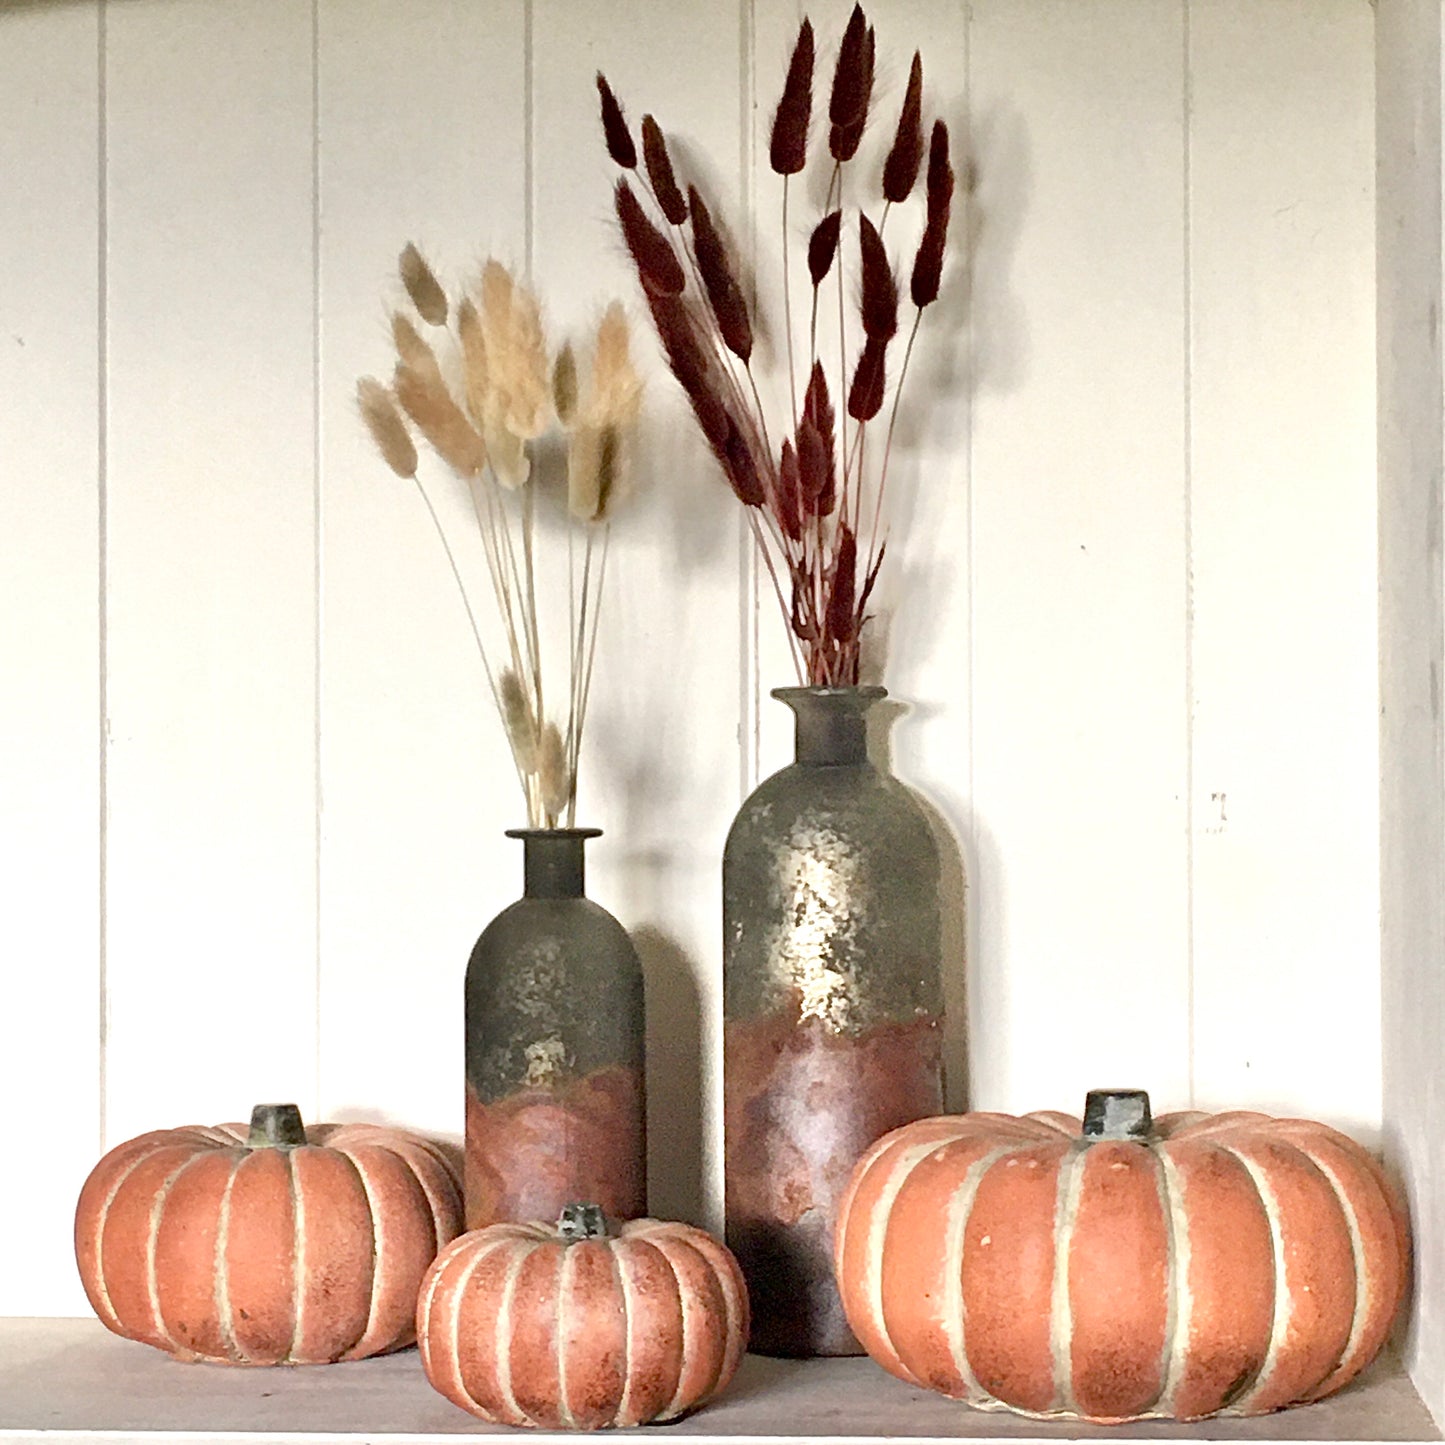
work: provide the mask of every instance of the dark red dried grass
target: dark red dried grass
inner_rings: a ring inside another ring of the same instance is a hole
[[[898,300],[896,283],[879,233],[867,215],[860,213],[861,302],[860,311],[865,334],[871,338],[889,339],[896,333]]]
[[[799,475],[799,497],[805,516],[818,516],[818,501],[830,484],[831,460],[817,426],[805,415],[799,423],[797,434],[797,451]]]
[[[615,198],[616,211],[625,241],[645,290],[656,295],[679,295],[686,284],[683,268],[668,238],[650,221],[628,183],[624,178],[617,183]]]
[[[760,472],[750,444],[735,421],[730,418],[730,430],[725,449],[725,469],[735,494],[744,505],[754,507],[763,505],[766,495]]]
[[[841,164],[851,160],[856,153],[865,130],[874,76],[876,41],[874,29],[869,25],[865,33],[860,60],[857,62],[858,80],[847,88],[851,92],[856,89],[858,96],[857,106],[850,119],[834,123],[830,128],[829,147],[834,159]]]
[[[596,73],[596,82],[599,93],[602,123],[606,147],[609,155],[615,163],[626,169],[634,169],[637,163],[637,152],[621,106],[602,71]]]
[[[825,465],[823,480],[817,495],[815,505],[817,515],[825,517],[831,514],[836,503],[835,414],[822,364],[815,361],[804,403],[804,419],[817,433],[822,443]]]
[[[940,224],[946,230],[955,181],[949,153],[949,134],[947,125],[941,118],[934,122],[931,134],[926,188],[927,200],[927,220],[930,225]]]
[[[909,79],[894,141],[884,165],[882,183],[884,199],[893,203],[902,203],[910,195],[916,182],[922,161],[924,145],[921,117],[922,66],[920,53],[915,50]]]
[[[799,461],[791,440],[784,439],[773,491],[773,511],[785,535],[794,542],[800,541],[802,533],[802,511],[800,503],[801,486]]]
[[[807,137],[811,115],[814,60],[814,35],[810,20],[805,17],[799,29],[781,98],[775,115],[770,140],[770,163],[773,171],[784,176],[803,171],[806,161]]]
[[[939,293],[946,241],[946,219],[943,226],[927,225],[916,255],[910,278],[910,299],[920,310],[936,300]]]
[[[725,345],[745,363],[750,359],[753,342],[751,320],[740,288],[737,283],[726,247],[713,221],[709,210],[695,187],[690,187],[688,195],[691,215],[694,254],[703,284]]]
[[[826,636],[835,643],[846,644],[856,639],[860,621],[855,603],[856,583],[857,547],[854,534],[847,521],[839,522],[838,532],[839,536],[825,617]]]
[[[862,91],[863,65],[866,44],[867,22],[860,3],[854,5],[839,48],[830,95],[829,118],[834,127],[850,123],[867,104]]]
[[[886,374],[885,365],[887,342],[885,338],[869,336],[860,355],[849,392],[847,407],[848,414],[857,421],[864,422],[872,419],[881,409],[884,397]]]
[[[814,228],[809,238],[808,251],[808,266],[812,285],[817,288],[830,270],[837,251],[841,227],[841,210],[834,210],[824,217]]]
[[[678,186],[664,134],[654,118],[649,114],[644,116],[642,123],[643,158],[647,174],[660,210],[671,225],[680,225],[687,219],[688,211],[687,203]]]

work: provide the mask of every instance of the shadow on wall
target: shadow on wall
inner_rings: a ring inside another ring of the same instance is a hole
[[[949,819],[930,797],[903,783],[924,812],[937,847],[940,869],[941,954],[943,960],[945,1105],[947,1112],[961,1112],[967,1108],[970,1094],[968,1035],[968,964],[971,954],[969,931],[968,882],[971,872],[962,844]],[[868,711],[869,757],[880,771],[895,777],[892,762],[892,730],[895,723],[914,710],[905,702],[890,697]]]

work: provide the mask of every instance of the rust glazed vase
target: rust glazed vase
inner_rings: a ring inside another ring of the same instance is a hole
[[[1192,1420],[1216,1414],[1251,1416],[1322,1398],[1347,1385],[1379,1351],[1400,1309],[1409,1276],[1409,1227],[1380,1166],[1362,1146],[1324,1124],[1247,1112],[1170,1114],[1154,1119],[1143,1091],[1091,1092],[1084,1115],[977,1113],[918,1121],[879,1141],[860,1162],[840,1215],[835,1262],[848,1315],[872,1356],[895,1376],[984,1408],[1006,1408],[1032,1416],[1111,1423],[1148,1418]]]
[[[723,854],[725,1179],[727,1241],[745,1272],[752,1303],[751,1349],[766,1354],[798,1356],[862,1354],[842,1308],[832,1272],[832,1240],[839,1202],[857,1159],[881,1134],[941,1110],[943,1098],[941,941],[938,846],[921,805],[904,786],[868,761],[866,711],[887,693],[880,687],[776,689],[796,717],[796,761],[762,783],[741,807]]]
[[[465,1206],[467,1228],[558,1217],[566,1205],[579,1198],[597,1202],[610,1218],[626,1220],[646,1213],[643,980],[640,961],[624,929],[612,915],[584,895],[584,845],[599,829],[512,829],[524,846],[524,893],[485,929],[470,955],[465,988],[466,1141]]]

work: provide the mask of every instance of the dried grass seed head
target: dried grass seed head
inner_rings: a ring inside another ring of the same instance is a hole
[[[847,407],[849,416],[860,422],[872,420],[882,407],[886,381],[885,364],[887,340],[881,337],[868,336],[858,361],[848,396]]]
[[[856,77],[849,79],[845,85],[846,103],[851,107],[848,119],[834,122],[830,128],[829,143],[830,153],[840,164],[851,160],[857,151],[866,127],[874,77],[876,39],[874,29],[869,25],[864,33],[860,50],[855,57],[849,57],[849,69],[856,72]],[[843,56],[840,52],[839,69],[843,70]]]
[[[861,318],[865,333],[871,338],[890,339],[897,331],[897,286],[879,233],[866,214],[860,213],[859,224],[861,271]]]
[[[884,198],[891,203],[902,203],[911,194],[920,170],[924,146],[921,113],[922,66],[920,53],[916,50],[894,140],[883,169],[882,186]]]
[[[479,427],[484,426],[489,404],[490,380],[486,346],[481,317],[471,297],[463,297],[457,308],[457,327],[461,353],[466,408],[474,424]]]
[[[802,21],[792,54],[781,98],[775,114],[770,137],[770,163],[774,172],[783,175],[795,174],[803,170],[806,163],[807,138],[811,115],[814,60],[814,35],[810,20],[806,16]]]
[[[448,303],[446,295],[432,270],[415,245],[409,242],[400,255],[398,266],[400,277],[412,302],[421,318],[432,326],[443,326],[448,316]]]
[[[419,372],[399,361],[394,376],[395,395],[402,408],[443,461],[461,477],[468,478],[478,475],[486,464],[487,452],[482,439],[452,397],[438,373]]]
[[[643,154],[646,171],[660,210],[671,225],[681,225],[687,218],[688,210],[687,203],[677,183],[665,136],[652,115],[646,114],[642,122]]]
[[[572,796],[573,781],[562,736],[556,722],[548,722],[542,730],[537,770],[544,812],[550,821],[563,815]]]
[[[361,377],[357,384],[357,399],[360,411],[375,446],[390,469],[399,477],[410,479],[416,478],[418,457],[415,445],[389,389],[373,377]]]
[[[836,209],[822,218],[813,229],[809,239],[807,256],[810,278],[814,288],[818,287],[831,269],[837,250],[841,229],[841,209]]]
[[[685,274],[670,241],[649,219],[627,181],[623,179],[616,184],[615,206],[624,239],[645,291],[660,296],[681,295],[685,285]]]
[[[637,153],[621,106],[602,72],[598,71],[596,75],[596,83],[599,94],[601,117],[606,147],[610,156],[616,164],[626,169],[634,169],[637,163]]]
[[[410,319],[402,312],[393,312],[391,319],[391,330],[393,342],[399,359],[410,368],[419,372],[439,371],[434,351],[428,343],[423,339]]]
[[[498,691],[504,727],[517,765],[523,774],[535,773],[538,765],[538,732],[530,695],[516,672],[509,667],[501,671],[498,682]]]
[[[724,242],[713,221],[709,210],[695,187],[689,187],[694,253],[706,293],[725,345],[745,363],[750,359],[753,342],[751,319]]]
[[[640,412],[642,383],[631,358],[630,329],[625,310],[620,302],[612,301],[603,314],[597,330],[588,403],[589,416],[597,425],[627,429],[635,423]]]
[[[564,427],[570,427],[576,415],[578,403],[578,378],[575,354],[570,343],[565,343],[559,351],[553,365],[552,382],[552,392],[553,406],[559,420]]]

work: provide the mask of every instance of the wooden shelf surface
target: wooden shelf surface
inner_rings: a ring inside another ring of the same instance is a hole
[[[0,1319],[0,1441],[88,1440],[117,1445],[132,1441],[226,1441],[371,1442],[400,1445],[472,1434],[514,1434],[537,1441],[568,1438],[490,1427],[454,1407],[427,1385],[415,1350],[339,1366],[293,1369],[244,1369],[185,1363],[110,1335],[96,1320]],[[784,1361],[750,1356],[727,1392],[710,1406],[672,1425],[610,1434],[608,1438],[675,1435],[732,1442],[813,1439],[880,1441],[1170,1439],[1238,1441],[1422,1441],[1442,1438],[1408,1378],[1392,1362],[1382,1361],[1364,1378],[1329,1400],[1259,1419],[1099,1428],[1037,1421],[998,1412],[981,1412],[899,1383],[867,1359]]]

